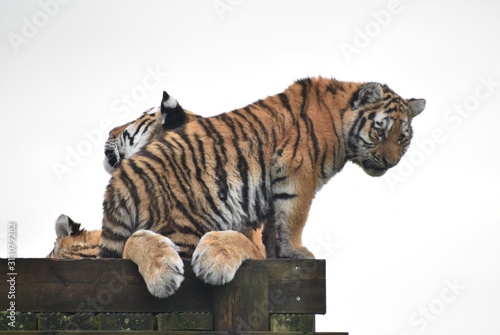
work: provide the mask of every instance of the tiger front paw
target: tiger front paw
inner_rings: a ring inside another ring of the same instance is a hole
[[[176,292],[179,288],[184,279],[184,273],[183,262],[177,251],[177,247],[169,238],[144,229],[133,234],[128,240],[125,246],[123,257],[130,259],[138,265],[139,271],[143,277],[150,293],[154,296],[160,298],[165,298],[170,296]]]
[[[160,298],[165,298],[174,294],[179,288],[184,279],[183,261],[175,251],[168,255],[164,255],[152,260],[150,266],[146,269],[139,268],[140,273],[142,274],[150,293],[154,296]]]
[[[235,231],[221,231],[217,232],[210,232],[204,235],[200,241],[193,254],[192,263],[193,270],[196,276],[205,282],[214,285],[222,285],[231,281],[244,260],[251,259],[262,259],[261,252],[245,235]]]

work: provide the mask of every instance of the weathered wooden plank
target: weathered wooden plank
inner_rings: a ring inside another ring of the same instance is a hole
[[[211,311],[212,298],[210,286],[205,284],[194,276],[190,266],[185,266],[185,280],[179,291],[174,295],[166,299],[157,299],[148,292],[144,282],[135,264],[127,260],[92,260],[16,259],[16,311],[43,312],[167,312]],[[0,265],[0,271],[6,272],[6,260],[1,260]],[[2,281],[0,285],[0,290],[4,291],[7,284]],[[0,307],[3,311],[7,307],[2,301]]]
[[[97,330],[98,328],[95,322],[94,323],[95,318],[92,313],[79,313],[70,315],[66,314],[58,313],[43,313],[38,315],[38,324],[37,329],[40,330]]]
[[[315,331],[315,316],[308,314],[272,314],[270,318],[270,332],[280,332],[299,331],[311,333]]]
[[[268,285],[269,280],[268,273],[268,269],[262,264],[254,263],[241,267],[236,274],[234,279],[226,285],[214,287],[214,302],[215,330],[221,330],[234,332],[247,331],[269,331],[269,319],[268,304],[269,306]]]
[[[150,295],[141,276],[137,270],[137,266],[128,260],[64,260],[42,259],[16,259],[16,312],[62,312],[67,313],[86,312],[99,313],[114,312],[135,313],[196,312],[213,312],[213,286],[205,284],[194,276],[189,262],[185,262],[185,279],[179,291],[168,299],[157,299]],[[249,261],[245,262],[238,272],[245,272],[252,278],[252,271],[261,271],[265,269],[268,275],[268,311],[274,313],[317,314],[326,312],[325,295],[326,291],[325,274],[325,262],[321,260],[281,260]],[[7,259],[0,259],[0,271],[7,273]],[[0,292],[8,292],[8,283],[0,280]],[[0,310],[7,310],[7,301],[1,300]],[[239,279],[245,277],[237,275],[235,285]]]
[[[227,335],[232,333],[225,331],[104,331],[72,331],[60,330],[58,331],[31,331],[21,332],[18,334],[29,335],[100,335],[104,334],[109,335]],[[274,332],[248,331],[238,332],[238,335],[304,335],[304,332]],[[349,335],[346,333],[317,333],[321,335]],[[12,332],[8,332],[0,331],[0,334],[12,334]],[[316,333],[311,334],[315,335]]]
[[[270,301],[269,308],[270,313],[309,314],[326,314],[326,287],[325,272],[326,264],[324,260],[295,260],[287,259],[276,261],[267,261],[263,263],[269,268],[269,297]]]
[[[14,330],[13,329],[22,331],[27,330],[37,330],[37,314],[28,312],[24,313],[16,312],[10,319],[10,313],[6,312],[0,312],[0,331]],[[11,325],[15,325],[14,329]]]
[[[156,315],[157,327],[159,331],[174,330],[213,330],[214,326],[213,315],[210,313],[165,313]]]
[[[155,317],[150,313],[102,313],[96,316],[96,328],[100,330],[154,330],[154,325]]]

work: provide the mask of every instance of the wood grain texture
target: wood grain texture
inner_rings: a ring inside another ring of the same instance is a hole
[[[15,306],[20,326],[34,334],[70,334],[84,329],[89,335],[98,330],[111,330],[110,334],[121,329],[140,330],[142,334],[151,333],[159,334],[163,332],[185,334],[226,334],[231,331],[249,335],[256,332],[266,333],[273,329],[277,335],[284,330],[291,335],[294,331],[314,333],[314,314],[325,314],[326,308],[325,260],[302,260],[280,259],[246,261],[240,268],[231,282],[221,286],[208,285],[195,277],[189,262],[185,262],[185,279],[178,292],[169,298],[157,299],[149,293],[136,265],[129,260],[117,259],[56,260],[52,259],[16,259]],[[7,313],[7,299],[0,299],[0,334],[9,333]],[[0,292],[8,292],[10,283],[4,280],[0,282]],[[7,273],[7,260],[0,258],[0,271]],[[147,320],[138,320],[146,314]],[[30,316],[28,322],[24,316]]]

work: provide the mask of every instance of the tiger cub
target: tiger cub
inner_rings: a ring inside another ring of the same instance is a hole
[[[111,173],[123,160],[132,156],[151,139],[161,133],[178,127],[201,117],[182,108],[175,98],[164,92],[161,105],[157,108],[152,108],[145,112],[137,119],[112,129],[105,145],[105,157],[104,165],[107,171]],[[56,222],[56,239],[53,249],[47,258],[67,258],[76,259],[97,257],[99,243],[101,235],[101,230],[90,230],[80,229],[81,225],[62,213]],[[254,245],[259,252],[251,257],[261,259],[265,257],[265,251],[262,243],[261,230],[254,230],[245,238],[239,236],[238,245]],[[161,243],[164,237],[135,232],[131,237],[134,242],[134,246],[149,242],[155,238]],[[140,250],[124,253],[124,259],[129,254],[142,252]],[[257,250],[250,246],[251,251]],[[236,255],[238,250],[233,251]]]
[[[230,112],[207,118],[198,119],[155,138],[133,156],[123,162],[113,173],[105,192],[100,257],[121,257],[132,233],[145,229],[165,235],[165,249],[162,255],[145,258],[142,252],[137,262],[147,284],[162,298],[178,290],[184,270],[178,266],[181,256],[192,257],[192,265],[197,276],[213,284],[221,284],[232,279],[241,262],[239,255],[233,255],[226,247],[232,240],[236,232],[247,233],[265,222],[270,222],[278,231],[277,252],[279,257],[294,258],[313,258],[313,254],[302,244],[302,233],[313,197],[317,191],[350,161],[358,165],[370,176],[380,176],[398,163],[410,143],[412,135],[411,120],[425,109],[425,99],[404,99],[383,84],[344,82],[319,77],[302,79],[295,82],[283,92]],[[157,268],[145,275],[145,269]]]
[[[104,166],[106,171],[112,173],[122,160],[132,156],[156,135],[175,128],[201,117],[189,111],[183,109],[176,99],[164,91],[160,107],[154,107],[147,110],[138,118],[125,124],[112,129],[105,143],[105,155]],[[98,254],[101,230],[90,230],[80,229],[81,224],[77,223],[65,214],[61,214],[56,221],[55,227],[56,233],[56,239],[53,249],[46,258],[69,258],[73,259],[88,258],[96,258]]]
[[[132,156],[156,135],[175,128],[201,117],[181,107],[177,100],[164,91],[160,107],[153,107],[147,110],[138,118],[123,125],[116,127],[111,130],[104,146],[104,168],[111,174],[122,160]],[[96,258],[99,251],[99,242],[101,238],[101,230],[86,230],[80,228],[81,224],[74,221],[67,215],[61,214],[57,219],[55,224],[56,234],[56,239],[53,250],[49,253],[48,258]]]
[[[95,258],[98,256],[99,246],[101,235],[101,230],[95,230],[89,231],[80,228],[81,224],[74,221],[69,217],[67,215],[61,214],[56,221],[55,227],[56,233],[56,239],[53,250],[47,255],[47,258],[70,259]]]

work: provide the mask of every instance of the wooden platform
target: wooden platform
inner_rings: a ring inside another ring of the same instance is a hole
[[[125,330],[130,334],[213,334],[269,332],[276,334],[315,333],[314,315],[326,313],[325,260],[280,260],[246,261],[238,271],[233,281],[223,286],[207,285],[195,277],[189,263],[185,262],[185,280],[177,293],[167,299],[157,299],[150,295],[135,264],[127,260],[91,260],[15,259],[15,275],[10,275],[7,259],[0,259],[0,271],[8,279],[0,281],[0,311],[0,333],[10,333],[14,330],[24,330],[24,334],[100,334],[103,330],[107,334],[118,334]],[[8,311],[11,302],[15,302],[15,314]],[[6,299],[11,290],[15,289],[15,298]],[[15,329],[12,326],[12,315],[15,315]],[[6,281],[14,276],[14,281]]]

